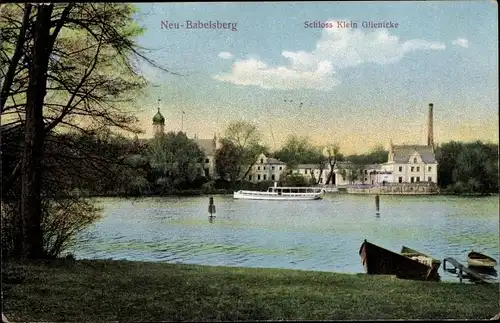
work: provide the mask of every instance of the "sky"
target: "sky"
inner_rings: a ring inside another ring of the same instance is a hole
[[[229,121],[246,120],[258,126],[263,142],[272,149],[278,149],[290,134],[308,136],[317,145],[338,143],[343,153],[364,153],[379,145],[387,145],[390,139],[395,144],[426,144],[428,104],[434,103],[434,138],[437,143],[453,140],[498,142],[498,28],[497,5],[489,1],[357,2],[141,3],[136,19],[147,31],[137,39],[139,45],[148,49],[148,56],[175,74],[165,73],[145,63],[140,64],[140,70],[152,84],[135,104],[145,138],[152,136],[151,119],[159,106],[166,120],[165,131],[185,130],[190,137],[211,138],[216,134],[223,135]],[[222,28],[192,28],[200,23],[217,24]],[[367,26],[362,22],[388,23],[384,25]]]

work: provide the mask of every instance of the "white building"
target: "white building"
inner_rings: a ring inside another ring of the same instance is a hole
[[[429,182],[437,183],[437,176],[438,164],[432,147],[421,145],[408,145],[394,146],[391,142],[389,150],[388,162],[382,165],[382,169],[393,174],[391,182],[400,183]]]
[[[265,156],[264,154],[260,154],[256,162],[252,167],[245,179],[255,184],[256,183],[262,181],[279,181],[285,173],[286,168],[286,164],[277,159]]]
[[[428,113],[428,126],[427,145],[393,145],[391,140],[389,146],[388,162],[382,165],[383,170],[392,173],[392,182],[400,183],[432,182],[437,183],[438,179],[437,177],[438,165],[435,154],[433,135],[433,104],[430,102]]]

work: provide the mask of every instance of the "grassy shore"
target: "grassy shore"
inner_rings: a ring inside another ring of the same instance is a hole
[[[258,320],[303,319],[311,320],[400,319],[488,319],[499,312],[499,286],[401,280],[388,276],[370,276],[362,274],[342,274],[322,272],[269,269],[254,269],[121,261],[96,261],[55,260],[24,263],[9,262],[4,266],[2,281],[4,296],[3,312],[10,321],[157,321]]]

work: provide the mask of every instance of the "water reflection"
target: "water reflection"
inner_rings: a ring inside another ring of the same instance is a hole
[[[207,217],[207,197],[186,198],[160,197],[129,200],[115,199],[99,199],[105,213],[103,219],[83,234],[74,252],[75,256],[81,258],[105,258],[253,267],[268,267],[345,272],[363,272],[358,252],[359,248],[364,239],[398,253],[402,245],[419,250],[441,260],[447,257],[453,257],[465,264],[467,252],[472,249],[480,251],[498,259],[498,198],[464,198],[439,196],[415,197],[381,196],[383,216],[374,217],[373,196],[358,196],[337,194],[318,201],[259,201],[235,200],[228,196],[214,196],[214,203],[217,207],[217,217]]]

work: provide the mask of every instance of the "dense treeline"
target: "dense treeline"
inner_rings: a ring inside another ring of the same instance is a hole
[[[452,141],[441,145],[436,150],[436,156],[438,163],[438,183],[443,192],[459,194],[487,194],[499,192],[499,148],[498,144],[484,143],[480,141],[463,143],[461,142]]]

